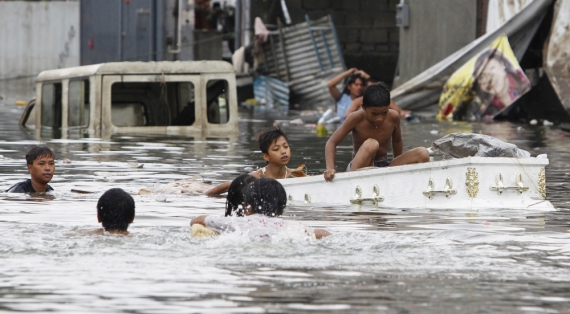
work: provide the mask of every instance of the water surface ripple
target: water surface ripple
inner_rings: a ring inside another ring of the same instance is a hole
[[[117,136],[107,139],[43,139],[57,154],[57,169],[52,185],[57,191],[50,197],[0,193],[0,311],[36,312],[237,313],[331,312],[340,313],[368,312],[373,313],[566,313],[570,303],[570,243],[567,180],[570,175],[570,135],[555,127],[517,125],[509,123],[481,124],[424,122],[416,124],[403,123],[405,149],[430,145],[433,140],[452,132],[472,132],[492,135],[530,151],[533,155],[548,154],[551,163],[546,169],[548,199],[560,210],[549,213],[499,209],[479,211],[451,210],[418,210],[348,206],[297,205],[286,208],[285,218],[328,229],[335,235],[322,241],[312,241],[297,235],[257,241],[234,235],[223,235],[214,239],[192,239],[188,221],[197,214],[221,214],[225,199],[183,194],[135,195],[136,217],[128,236],[95,235],[90,232],[98,228],[95,205],[100,194],[111,187],[120,187],[134,194],[141,188],[199,175],[215,184],[263,166],[254,136],[272,124],[243,115],[237,140],[144,136]],[[21,130],[16,124],[22,109],[0,104],[0,190],[28,177],[23,157],[30,145],[38,143],[34,131]],[[306,126],[285,127],[290,137],[293,154],[290,165],[306,164],[310,174],[320,175],[325,168],[324,153],[325,138],[319,138]],[[344,165],[350,160],[351,142],[347,138],[338,149],[338,165]],[[89,194],[72,193],[72,189],[93,192]]]

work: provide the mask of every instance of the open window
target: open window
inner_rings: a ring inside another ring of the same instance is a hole
[[[89,100],[90,98],[89,81],[85,79],[83,80],[74,80],[69,82],[68,107],[68,127],[82,127],[84,128],[89,126],[90,105]]]
[[[229,120],[229,110],[228,103],[229,105],[228,85],[228,81],[220,79],[215,80],[209,80],[207,86],[207,112],[208,122],[212,124],[226,124]]]
[[[114,125],[119,127],[138,126],[169,126],[173,125],[184,126],[190,126],[194,124],[196,115],[195,108],[194,85],[190,82],[117,82],[112,85],[111,96],[111,121]]]
[[[42,126],[54,128],[54,129],[61,128],[62,94],[62,83],[47,83],[42,85],[41,120]]]

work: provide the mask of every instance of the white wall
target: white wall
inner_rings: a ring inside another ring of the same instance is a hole
[[[36,2],[10,1],[0,3],[0,94],[9,100],[13,99],[24,100],[33,97],[33,83],[36,75],[43,70],[75,66],[79,66],[79,33],[79,1],[67,2]]]

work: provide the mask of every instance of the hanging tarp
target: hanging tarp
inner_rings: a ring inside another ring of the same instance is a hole
[[[486,34],[494,31],[503,25],[533,1],[534,0],[489,0],[488,5],[487,15],[486,22]]]
[[[544,67],[550,81],[563,106],[567,112],[570,112],[570,21],[570,0],[558,0],[555,5],[551,32],[545,48],[545,62]]]
[[[443,86],[453,73],[472,58],[483,50],[500,34],[506,34],[517,58],[521,58],[526,51],[539,26],[553,0],[534,0],[523,8],[523,9],[495,31],[485,34],[469,44],[395,89],[391,93],[392,98],[402,109],[410,109],[414,110],[431,106],[437,104],[442,91]]]
[[[531,88],[531,84],[521,68],[509,44],[507,37],[503,33],[484,50],[471,59],[451,76],[444,86],[440,97],[438,119],[443,120],[456,120],[479,121],[487,117],[491,118],[500,113]]]

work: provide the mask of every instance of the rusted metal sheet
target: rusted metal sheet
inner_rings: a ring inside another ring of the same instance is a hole
[[[566,111],[570,112],[570,0],[558,0],[555,4],[554,9],[554,13],[550,36],[545,48],[545,70],[553,87]]]
[[[346,69],[332,20],[329,16],[317,20],[305,22],[271,32],[268,42],[263,47],[265,62],[260,65],[261,69],[267,75],[288,83],[291,90],[293,101],[297,102],[303,109],[313,108],[317,105],[334,105],[334,101],[328,91],[327,82]]]
[[[493,32],[487,33],[410,80],[393,90],[391,94],[395,102],[401,107],[405,109],[417,109],[430,106],[437,104],[443,86],[452,73],[484,49],[501,34],[506,34],[517,59],[521,59],[553,0],[535,0],[529,4],[515,16]]]

